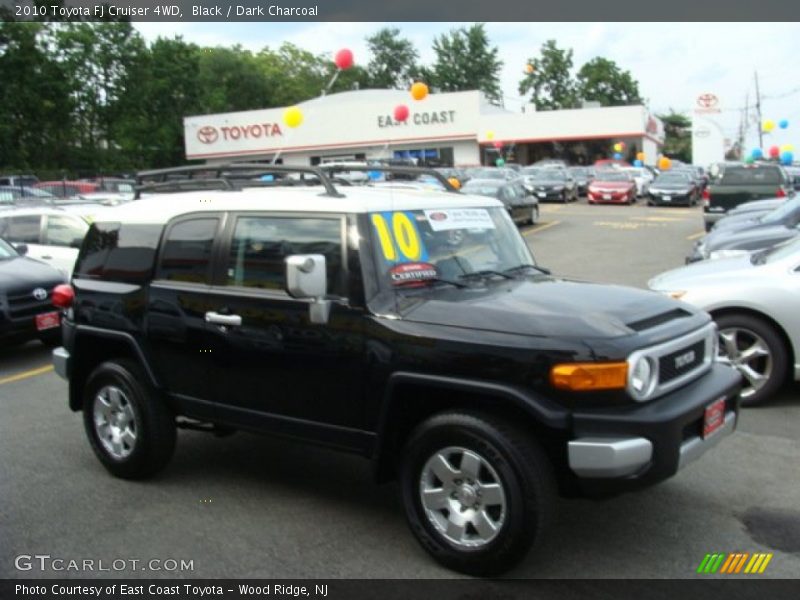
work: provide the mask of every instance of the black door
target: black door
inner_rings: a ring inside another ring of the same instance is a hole
[[[225,237],[228,241],[221,255],[220,270],[210,291],[211,308],[207,316],[213,363],[211,375],[221,417],[229,424],[276,431],[294,436],[312,438],[335,445],[356,446],[366,442],[368,436],[359,430],[363,425],[363,309],[351,307],[347,298],[347,271],[345,257],[345,218],[337,215],[271,215],[243,213],[230,218]],[[309,318],[309,301],[291,298],[285,291],[285,258],[293,254],[321,254],[326,257],[329,295],[333,301],[328,324],[313,324]]]
[[[160,377],[169,392],[179,403],[183,412],[194,417],[213,420],[215,416],[209,374],[211,358],[205,315],[211,308],[209,293],[212,270],[212,259],[217,249],[215,240],[220,237],[224,219],[218,214],[204,214],[184,217],[171,223],[167,229],[157,265],[157,270],[149,290],[146,328],[149,348]]]

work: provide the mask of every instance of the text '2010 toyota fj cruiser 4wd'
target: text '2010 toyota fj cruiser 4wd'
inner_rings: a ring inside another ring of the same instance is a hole
[[[325,187],[280,186],[281,167],[271,182],[247,179],[265,165],[225,165],[207,184],[224,190],[205,189],[202,180],[169,181],[170,171],[151,172],[150,190],[164,192],[114,209],[113,217],[93,224],[81,248],[70,289],[60,291],[65,346],[54,351],[55,370],[69,381],[69,407],[82,413],[93,451],[112,474],[125,478],[145,478],[165,466],[173,452],[177,426],[238,429],[277,434],[355,452],[372,460],[379,480],[398,477],[410,529],[427,551],[446,566],[470,574],[497,574],[513,566],[540,535],[554,511],[557,495],[608,494],[644,487],[670,477],[735,428],[740,378],[734,369],[716,362],[717,333],[708,314],[657,294],[628,288],[560,280],[537,266],[525,242],[499,201],[457,193],[349,187],[343,196],[321,170],[303,169]]]

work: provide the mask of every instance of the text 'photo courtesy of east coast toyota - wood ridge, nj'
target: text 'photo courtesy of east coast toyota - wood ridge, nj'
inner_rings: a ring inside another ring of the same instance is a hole
[[[516,20],[501,15],[513,2],[455,7],[455,22],[407,20],[437,16],[442,7],[362,6],[361,0],[321,3],[4,2],[0,2],[0,518],[0,597],[267,597],[364,598],[393,593],[407,597],[559,597],[788,596],[800,572],[800,80],[800,24],[743,20],[754,7],[732,0],[733,21],[661,22],[610,5],[606,22],[534,22],[527,6]]]

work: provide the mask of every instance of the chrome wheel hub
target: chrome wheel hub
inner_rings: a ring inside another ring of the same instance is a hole
[[[135,448],[138,427],[132,405],[123,391],[115,386],[106,386],[99,390],[95,398],[93,408],[93,420],[96,434],[107,453],[115,458],[120,459],[126,458]]]
[[[736,368],[742,375],[745,381],[740,394],[742,398],[748,398],[757,393],[767,382],[772,374],[773,364],[773,359],[766,341],[754,332],[747,329],[735,328],[727,328],[719,331],[719,360]]]
[[[462,547],[477,547],[489,543],[498,535],[506,518],[506,497],[502,482],[495,470],[486,459],[473,451],[462,447],[448,447],[437,452],[428,459],[422,470],[419,489],[422,506],[428,520],[439,533],[452,544]]]

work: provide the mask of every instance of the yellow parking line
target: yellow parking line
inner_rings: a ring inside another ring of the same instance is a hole
[[[704,230],[686,237],[687,240],[692,240],[697,239],[701,237],[706,234],[705,230]]]
[[[53,370],[53,366],[50,365],[45,366],[33,369],[0,379],[0,385],[15,382],[49,372]]]
[[[530,229],[522,234],[526,236],[532,234],[537,233],[554,226],[560,224],[560,220],[551,222],[535,228],[536,229]]]

